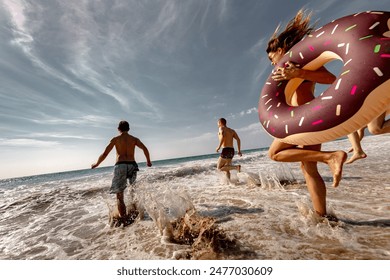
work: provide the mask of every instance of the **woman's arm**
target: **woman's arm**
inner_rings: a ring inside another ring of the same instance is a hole
[[[300,78],[304,80],[308,80],[316,83],[325,84],[329,84],[333,83],[336,79],[336,77],[323,66],[316,70],[307,70],[299,68],[299,65],[296,65],[291,62],[286,62],[285,67],[281,67],[277,69],[272,77],[275,81],[279,81],[288,80],[295,78]]]

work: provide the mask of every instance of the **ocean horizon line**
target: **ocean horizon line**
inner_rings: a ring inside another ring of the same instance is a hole
[[[153,166],[157,166],[174,164],[191,161],[194,161],[202,159],[217,158],[219,155],[219,153],[214,153],[199,155],[195,155],[182,157],[162,159],[152,161]],[[8,177],[0,178],[0,183],[3,181],[21,179],[21,180],[33,177],[39,176],[60,175],[66,173],[89,172],[93,172],[91,168],[84,168],[82,169],[71,169],[62,171],[43,173],[32,174],[12,177]],[[268,146],[266,147],[254,148],[242,150],[243,153],[248,153],[256,151],[264,151],[270,148]],[[114,165],[110,165],[108,166],[104,166],[94,169],[97,173],[103,169],[107,169],[113,168]],[[136,163],[141,167],[145,167],[147,162],[141,161]],[[329,142],[339,141],[347,139],[347,137],[345,136],[331,141]],[[368,131],[365,136],[366,137],[372,136]]]
[[[10,180],[23,180],[23,179],[27,180],[33,177],[61,175],[64,174],[86,172],[94,172],[98,173],[102,171],[111,169],[114,165],[99,167],[95,169],[88,168],[67,170],[54,172],[42,173],[20,176],[12,177],[0,178],[0,182]],[[195,155],[183,157],[162,159],[152,161],[153,166],[157,166],[170,165],[198,160],[214,158],[218,158],[219,153],[209,153],[211,154]],[[260,148],[246,149],[241,151],[243,154],[258,151],[265,151],[270,147],[262,147]],[[141,161],[136,163],[141,167],[146,167],[146,161]]]

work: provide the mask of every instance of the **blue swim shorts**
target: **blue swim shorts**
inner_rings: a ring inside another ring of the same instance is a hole
[[[137,171],[139,171],[137,163],[134,161],[132,161],[128,162],[117,162],[114,168],[114,176],[112,180],[112,184],[110,189],[110,193],[118,193],[122,192],[126,189],[127,185],[127,181],[128,179],[130,186],[132,183],[133,185],[136,180],[137,175]]]

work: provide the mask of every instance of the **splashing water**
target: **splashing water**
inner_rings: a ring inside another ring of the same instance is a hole
[[[126,205],[134,205],[139,214],[130,226],[110,227],[108,213],[115,211],[115,196],[108,193],[112,177],[110,168],[98,170],[45,175],[29,178],[0,180],[0,259],[172,259],[207,258],[230,259],[390,259],[390,225],[388,197],[390,182],[389,135],[365,137],[363,143],[367,157],[343,168],[343,178],[338,188],[331,188],[332,176],[326,165],[319,164],[319,169],[327,186],[327,202],[329,213],[340,218],[337,223],[320,218],[313,213],[311,203],[298,163],[278,163],[270,161],[266,156],[266,151],[255,151],[233,160],[242,166],[241,173],[231,172],[236,181],[232,183],[221,182],[222,175],[216,169],[216,158],[208,157],[157,166],[147,169],[141,168],[135,188],[126,189]],[[180,233],[184,233],[182,220],[203,223],[206,230],[193,235],[192,244],[180,241]],[[349,149],[349,141],[343,140],[322,145],[324,150]],[[211,236],[218,237],[221,243],[209,243]],[[177,240],[172,240],[176,230]]]

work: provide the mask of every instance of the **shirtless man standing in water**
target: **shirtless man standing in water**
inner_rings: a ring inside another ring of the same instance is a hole
[[[240,139],[237,133],[232,129],[226,126],[226,119],[222,118],[218,120],[219,133],[218,131],[219,142],[219,146],[216,148],[216,152],[220,152],[219,151],[222,146],[222,151],[218,160],[217,166],[218,170],[226,172],[226,176],[230,181],[230,170],[236,170],[240,173],[241,165],[231,165],[231,163],[235,153],[234,149],[233,140],[234,139],[236,140],[238,149],[237,154],[242,157],[241,150],[241,146]]]
[[[112,138],[102,154],[99,157],[97,162],[91,165],[92,170],[97,167],[102,163],[114,147],[116,148],[116,162],[114,170],[114,175],[109,193],[115,193],[117,198],[117,203],[119,218],[125,219],[126,215],[126,206],[124,202],[124,197],[123,193],[127,186],[127,179],[131,185],[135,182],[138,169],[138,166],[135,160],[135,147],[142,149],[146,158],[148,167],[152,166],[148,149],[139,139],[127,133],[130,129],[128,121],[120,121],[118,126],[119,136]]]

